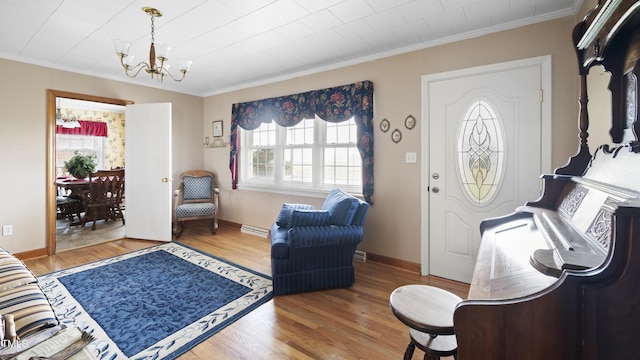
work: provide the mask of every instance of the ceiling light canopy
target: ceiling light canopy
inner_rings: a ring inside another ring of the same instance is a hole
[[[154,18],[162,16],[162,12],[154,8],[148,7],[143,7],[142,10],[151,17],[151,44],[149,54],[149,63],[141,62],[134,66],[134,56],[129,54],[131,43],[120,39],[113,40],[117,55],[120,56],[121,64],[125,70],[126,75],[130,77],[136,77],[143,68],[153,78],[157,78],[158,82],[162,83],[165,76],[169,76],[175,81],[182,81],[185,77],[191,65],[192,61],[184,58],[178,58],[179,71],[183,75],[179,78],[174,77],[169,71],[170,65],[165,63],[168,59],[169,52],[171,48],[165,44],[159,45],[156,51],[154,32],[155,32]]]

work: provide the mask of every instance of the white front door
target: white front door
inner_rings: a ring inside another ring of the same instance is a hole
[[[125,113],[126,120],[125,125],[125,185],[126,237],[130,238],[161,241],[172,241],[172,216],[171,153],[171,103],[162,103],[160,104],[143,104],[127,105]]]
[[[423,77],[426,106],[423,116],[427,119],[428,134],[423,134],[423,143],[427,143],[423,158],[427,158],[427,165],[423,164],[423,209],[428,209],[422,220],[423,273],[469,283],[472,276],[480,240],[479,224],[484,219],[509,214],[527,201],[538,199],[541,189],[540,174],[550,166],[550,153],[547,149],[549,121],[543,119],[543,89],[544,69],[550,66],[550,58],[544,57]]]

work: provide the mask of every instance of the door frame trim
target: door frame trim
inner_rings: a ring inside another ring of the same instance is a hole
[[[552,70],[551,55],[536,57],[487,65],[450,71],[433,74],[423,75],[421,81],[421,108],[423,123],[421,134],[421,232],[420,240],[421,244],[421,275],[425,276],[430,274],[429,228],[430,210],[429,196],[430,170],[429,155],[430,143],[429,134],[430,130],[429,103],[430,98],[429,87],[432,82],[441,81],[524,68],[539,67],[541,71],[541,88],[542,92],[541,111],[541,169],[543,173],[551,173],[552,138],[551,136],[552,126]]]
[[[126,106],[135,102],[131,101],[83,94],[50,89],[47,89],[46,132],[46,217],[46,251],[49,256],[56,254],[56,198],[57,190],[55,185],[56,179],[56,144],[55,140],[56,130],[55,118],[56,112],[56,100],[58,97],[72,99]]]

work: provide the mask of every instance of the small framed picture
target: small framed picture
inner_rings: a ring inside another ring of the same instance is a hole
[[[213,131],[213,136],[216,137],[222,137],[223,135],[223,121],[221,120],[217,120],[219,121],[213,121],[212,125]]]
[[[385,117],[380,123],[380,127],[381,131],[386,132],[389,130],[390,126],[390,122]]]
[[[398,143],[401,141],[402,137],[402,133],[397,129],[396,129],[392,132],[391,136],[392,140],[396,143]]]
[[[409,115],[405,120],[405,127],[410,130],[414,128],[416,124],[416,119],[411,115]]]

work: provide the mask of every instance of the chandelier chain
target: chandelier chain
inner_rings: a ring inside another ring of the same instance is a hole
[[[151,43],[154,44],[155,44],[155,40],[154,36],[155,28],[154,17],[156,17],[152,15],[151,18]]]

